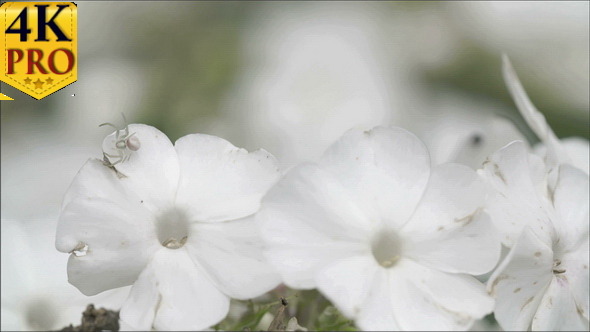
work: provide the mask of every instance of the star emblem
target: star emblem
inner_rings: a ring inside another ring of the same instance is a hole
[[[47,78],[46,81],[47,84],[51,85],[52,84],[54,80],[51,78]]]
[[[32,80],[28,77],[25,79],[24,78],[25,84],[30,84]]]
[[[35,86],[35,89],[41,89],[44,83],[45,82],[43,82],[39,79],[38,79],[34,82],[33,82]]]

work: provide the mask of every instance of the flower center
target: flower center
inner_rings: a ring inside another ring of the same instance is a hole
[[[561,274],[567,272],[561,264],[561,260],[560,259],[556,259],[554,260],[553,269],[553,274]]]
[[[165,247],[171,249],[177,249],[182,247],[186,242],[190,231],[188,219],[185,212],[175,208],[173,209],[167,210],[156,219],[156,230],[159,242]]]
[[[46,299],[35,299],[35,301],[32,301],[26,305],[25,310],[25,319],[27,324],[31,329],[36,330],[48,330],[55,329],[55,324],[57,323],[57,319],[58,313],[54,310],[53,303]]]
[[[372,253],[376,261],[382,266],[386,268],[389,268],[395,265],[395,264],[401,257],[401,240],[397,234],[393,231],[389,230],[381,230],[375,234],[372,243]]]

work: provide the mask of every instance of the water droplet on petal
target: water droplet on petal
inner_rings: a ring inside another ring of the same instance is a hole
[[[81,257],[86,255],[88,250],[88,245],[82,242],[77,243],[79,244],[70,252],[73,254],[77,257]]]

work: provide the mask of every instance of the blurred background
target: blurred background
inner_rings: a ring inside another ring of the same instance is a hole
[[[10,310],[19,329],[30,328],[30,307],[25,296],[15,301],[5,289],[5,279],[13,280],[15,257],[18,253],[4,239],[4,233],[14,228],[24,241],[39,244],[27,250],[39,257],[51,256],[63,273],[42,285],[24,287],[32,299],[53,283],[65,283],[67,289],[59,292],[81,295],[66,282],[66,257],[53,249],[54,228],[64,194],[77,171],[89,157],[101,158],[101,141],[111,130],[97,125],[107,121],[123,126],[122,112],[130,123],[145,123],[161,129],[173,142],[180,137],[195,132],[217,135],[250,150],[264,148],[277,156],[285,168],[320,156],[323,150],[349,128],[393,124],[412,130],[430,147],[433,162],[458,161],[477,168],[485,156],[516,138],[535,144],[536,138],[519,115],[505,87],[501,74],[501,53],[508,54],[529,95],[559,137],[589,137],[589,2],[580,2],[319,2],[82,2],[78,2],[78,82],[38,101],[2,82],[0,91],[16,100],[0,102],[1,148],[2,282],[2,314]],[[32,269],[30,273],[44,274],[43,269]]]

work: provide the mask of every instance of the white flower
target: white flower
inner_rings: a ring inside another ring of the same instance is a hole
[[[588,330],[589,234],[588,230],[589,212],[588,175],[569,165],[559,165],[554,192],[546,191],[545,173],[540,159],[528,154],[522,142],[515,142],[494,154],[481,173],[497,191],[489,206],[490,215],[504,233],[505,244],[512,247],[506,258],[495,271],[488,283],[489,292],[496,297],[495,317],[504,330]]]
[[[485,158],[507,144],[515,140],[524,140],[525,138],[511,121],[502,116],[503,106],[451,92],[439,92],[435,98],[425,104],[425,112],[413,112],[409,121],[404,122],[405,128],[410,128],[427,146],[430,153],[432,164],[436,165],[448,162],[460,163],[476,169],[480,167]]]
[[[582,170],[587,174],[589,173],[590,163],[589,155],[590,147],[588,140],[580,138],[571,138],[559,140],[551,128],[547,123],[543,114],[539,112],[530,100],[518,78],[508,57],[504,53],[503,58],[503,75],[507,86],[516,104],[518,109],[530,127],[542,142],[535,150],[545,160],[548,172],[552,172],[561,164],[568,163]],[[550,186],[553,186],[554,178],[550,179]]]
[[[533,105],[523,88],[508,58],[503,55],[503,72],[504,78],[519,110],[535,134],[540,138],[541,142],[534,150],[539,156],[531,154],[523,142],[514,142],[490,156],[479,172],[489,185],[488,210],[501,235],[502,242],[511,249],[507,256],[493,274],[488,282],[488,289],[496,298],[495,316],[502,328],[508,330],[588,330],[588,264],[589,259],[588,206],[588,141],[576,138],[559,140],[547,123],[544,117]]]
[[[71,324],[75,326],[80,324],[82,313],[88,304],[94,304],[97,308],[102,307],[119,311],[129,289],[120,289],[108,291],[92,297],[88,297],[82,294],[74,287],[67,283],[67,277],[64,268],[68,259],[54,249],[54,242],[56,219],[22,220],[18,221],[6,219],[1,220],[1,275],[1,289],[2,310],[1,331],[58,330]]]
[[[79,172],[66,195],[57,231],[56,245],[59,251],[72,253],[68,265],[69,281],[88,296],[105,290],[133,284],[130,294],[121,311],[121,320],[128,326],[139,329],[200,330],[218,322],[228,314],[229,298],[245,299],[260,295],[276,286],[281,281],[264,261],[252,215],[258,210],[261,197],[280,175],[274,157],[263,150],[249,153],[218,137],[194,134],[179,139],[174,146],[162,132],[150,126],[134,124],[128,126],[128,136],[120,130],[104,139],[103,148],[113,166],[96,159],[89,160]],[[125,142],[125,137],[135,137],[131,150]],[[117,163],[119,151],[128,158]]]
[[[482,274],[492,269],[499,258],[500,245],[490,234],[490,223],[483,212],[484,188],[475,172],[465,166],[450,164],[438,166],[431,170],[428,150],[414,135],[400,128],[377,127],[370,131],[351,130],[329,148],[318,164],[304,164],[294,168],[270,190],[264,199],[257,218],[263,238],[268,245],[266,253],[289,287],[307,289],[316,287],[325,295],[347,316],[353,318],[361,329],[382,330],[468,329],[473,321],[492,311],[493,301],[485,292],[484,286],[468,274]]]

